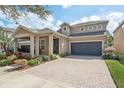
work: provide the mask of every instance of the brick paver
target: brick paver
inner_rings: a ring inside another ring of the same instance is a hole
[[[95,88],[112,88],[116,87],[113,81],[106,65],[104,61],[99,57],[81,56],[69,56],[65,58],[60,58],[51,62],[48,62],[35,67],[29,69],[24,71],[26,73],[36,76],[40,78],[44,78],[44,79],[59,83],[59,84],[66,85],[70,87],[78,87]]]

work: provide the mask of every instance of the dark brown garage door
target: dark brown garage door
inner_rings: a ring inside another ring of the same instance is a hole
[[[74,43],[71,43],[71,54],[74,55],[91,55],[98,56],[102,55],[102,42],[78,42]]]

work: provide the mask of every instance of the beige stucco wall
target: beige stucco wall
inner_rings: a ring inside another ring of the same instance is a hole
[[[59,54],[69,53],[69,40],[67,38],[61,37],[59,39],[59,45],[60,43],[59,50]]]
[[[121,27],[117,29],[117,30],[114,34],[114,46],[117,50],[118,52],[123,53],[124,53],[124,32],[123,32]]]
[[[17,35],[26,34],[30,34],[30,32],[26,31],[26,30],[22,28],[18,30],[15,34]]]
[[[68,26],[64,26],[60,29],[62,29],[61,32],[62,33],[65,35],[68,35],[66,36],[70,35],[70,27]],[[64,27],[66,27],[66,30],[64,30]]]

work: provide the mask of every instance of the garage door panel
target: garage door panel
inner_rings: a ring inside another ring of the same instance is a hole
[[[77,42],[75,43],[71,43],[71,54],[74,55],[101,55],[102,53],[102,42]]]

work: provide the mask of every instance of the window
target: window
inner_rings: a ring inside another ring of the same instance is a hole
[[[40,39],[39,43],[40,49],[44,50],[45,48],[45,40],[44,39]]]
[[[20,51],[24,53],[30,53],[30,45],[21,45],[21,48],[18,48],[18,51]]]
[[[97,25],[96,28],[98,29],[102,29],[102,25]]]
[[[91,30],[89,31],[93,30],[93,26],[87,26],[87,29],[88,31]]]
[[[82,27],[81,26],[80,31],[84,31],[84,28]]]

